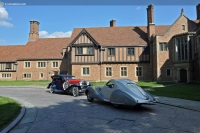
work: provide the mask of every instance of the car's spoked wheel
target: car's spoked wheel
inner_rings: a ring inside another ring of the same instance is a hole
[[[72,94],[75,98],[76,97],[79,95],[78,87],[73,87],[72,90]]]
[[[93,102],[94,100],[95,99],[91,97],[91,93],[89,91],[87,94],[87,99],[89,102]]]
[[[55,92],[53,88],[54,87],[50,87],[50,93],[54,93]]]
[[[67,81],[63,83],[63,89],[66,90],[67,90],[69,86],[68,81]]]

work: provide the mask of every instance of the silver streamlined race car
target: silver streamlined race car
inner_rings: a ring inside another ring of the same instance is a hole
[[[127,79],[110,79],[103,87],[99,87],[93,88],[90,86],[86,89],[85,93],[89,102],[91,102],[95,99],[98,99],[104,101],[109,102],[116,106],[119,105],[131,105],[135,106],[143,104],[152,104],[158,101],[157,98],[156,98],[151,94],[137,85],[134,81]]]

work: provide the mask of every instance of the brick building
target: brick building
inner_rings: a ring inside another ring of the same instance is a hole
[[[150,4],[147,8],[147,26],[117,26],[116,20],[110,20],[110,27],[82,28],[74,28],[71,38],[39,38],[39,22],[35,21],[30,21],[30,29],[29,40],[26,45],[16,46],[0,46],[0,79],[2,80],[6,79],[19,80],[27,79],[32,80],[49,80],[52,74],[61,73],[68,73],[74,75],[78,78],[82,78],[91,81],[105,81],[111,78],[129,78],[136,81],[148,81],[171,82],[200,82],[200,27],[199,23],[200,19],[200,4],[196,6],[197,14],[197,20],[191,20],[184,15],[184,11],[182,10],[179,17],[170,25],[156,25],[154,22],[154,6]]]

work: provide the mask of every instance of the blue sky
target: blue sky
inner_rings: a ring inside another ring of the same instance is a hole
[[[40,27],[39,29],[40,33],[40,37],[65,37],[70,35],[74,28],[99,27],[108,27],[110,20],[115,19],[117,22],[117,26],[147,26],[147,20],[146,9],[148,5],[121,5],[123,6],[117,5],[112,6],[108,5],[89,5],[91,6],[83,5],[73,5],[55,6],[51,5],[19,6],[7,6],[3,5],[5,6],[0,6],[0,45],[22,45],[27,43],[29,32],[30,27],[29,22],[31,20],[36,20],[40,22]],[[183,7],[184,12],[187,17],[192,20],[196,20],[196,5],[154,5],[155,23],[157,25],[169,25],[173,23],[179,16]]]

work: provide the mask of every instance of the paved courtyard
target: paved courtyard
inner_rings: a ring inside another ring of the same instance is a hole
[[[80,133],[124,133],[200,133],[200,112],[196,111],[172,106],[163,104],[149,105],[144,105],[139,108],[128,107],[124,107],[117,109],[115,107],[108,103],[101,102],[96,100],[92,103],[88,102],[85,95],[74,97],[69,95],[57,94],[50,94],[46,88],[26,87],[0,87],[0,96],[6,96],[20,99],[30,104],[27,109],[26,116],[31,115],[28,117],[23,119],[19,125],[15,127],[16,128],[10,132],[17,132],[40,133]]]

